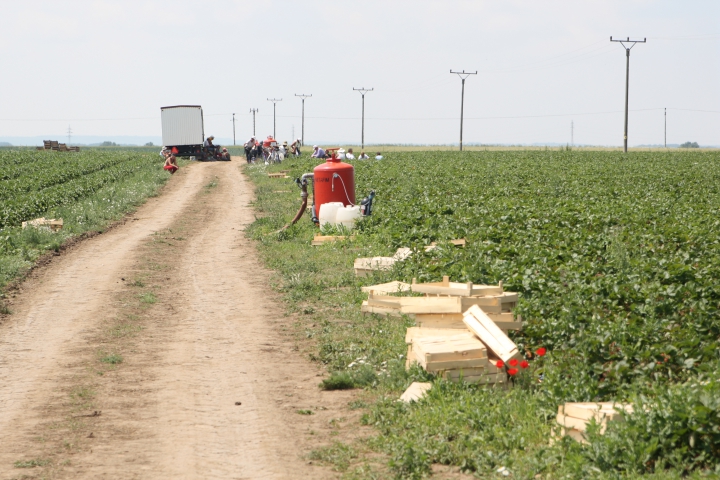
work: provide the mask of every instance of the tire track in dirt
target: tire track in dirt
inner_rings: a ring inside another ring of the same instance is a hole
[[[58,266],[60,271],[42,284],[64,281],[63,288],[46,300],[44,313],[53,312],[69,294],[80,300],[85,290],[94,301],[76,301],[59,312],[65,318],[53,333],[53,352],[35,367],[34,380],[8,390],[26,394],[4,394],[4,386],[0,386],[0,473],[30,447],[28,441],[3,455],[3,449],[23,431],[26,438],[48,413],[41,398],[52,398],[52,389],[60,389],[62,369],[98,348],[90,330],[101,328],[90,320],[119,297],[115,280],[124,272],[141,271],[140,245],[151,233],[181,223],[188,236],[182,247],[170,248],[160,261],[167,264],[167,282],[159,282],[158,304],[150,311],[151,317],[122,366],[104,378],[95,403],[102,413],[93,425],[93,439],[72,457],[72,466],[57,471],[55,478],[333,478],[332,472],[309,465],[303,458],[313,448],[330,443],[329,433],[337,434],[337,423],[330,420],[348,416],[347,402],[354,397],[352,392],[321,392],[317,387],[323,370],[305,360],[296,350],[290,334],[282,333],[292,320],[283,316],[275,295],[269,290],[269,273],[260,266],[254,246],[242,230],[254,220],[252,187],[234,163],[197,164],[183,171],[187,176],[157,202],[137,214],[149,220],[138,230],[134,224],[122,227],[140,231],[126,234],[128,244],[109,261],[99,255],[118,240],[110,235],[81,255],[85,260]],[[23,370],[22,343],[0,329],[0,372],[8,365],[5,376],[9,385],[20,380]],[[33,340],[25,341],[35,353],[44,342],[40,324]],[[14,415],[2,405],[3,395],[14,400]],[[217,185],[203,193],[201,187],[217,176]],[[314,416],[297,415],[299,409],[312,409]],[[35,411],[33,420],[27,417],[28,408]]]

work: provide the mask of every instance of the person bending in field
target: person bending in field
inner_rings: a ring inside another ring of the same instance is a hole
[[[353,149],[351,148],[350,147],[347,151],[346,155],[345,155],[347,160],[355,160],[355,157],[353,153]]]
[[[176,157],[174,153],[171,153],[166,159],[165,163],[163,168],[173,174],[179,169],[177,162]]]
[[[312,156],[311,154],[311,158],[325,158],[326,154],[325,150],[314,144],[313,148],[314,150]]]
[[[363,151],[362,151],[358,158],[358,160],[368,160],[369,158],[369,156]]]
[[[380,153],[382,152],[377,152],[377,154],[375,158],[377,160],[382,160],[384,158],[382,154]]]

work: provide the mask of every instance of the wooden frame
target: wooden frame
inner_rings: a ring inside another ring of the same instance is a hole
[[[464,313],[463,321],[468,328],[485,344],[488,349],[494,353],[497,357],[506,362],[513,358],[520,358],[521,356],[516,345],[478,306],[473,306]]]
[[[444,276],[442,282],[432,283],[417,283],[414,277],[412,281],[412,291],[418,293],[423,293],[433,295],[460,296],[464,297],[479,296],[499,295],[503,293],[502,282],[497,286],[483,285],[475,285],[471,282],[464,283],[450,282],[448,276]]]

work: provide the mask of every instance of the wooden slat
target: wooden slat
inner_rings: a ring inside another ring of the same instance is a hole
[[[477,306],[473,306],[465,312],[463,321],[468,328],[478,336],[478,337],[487,347],[491,351],[501,359],[506,362],[512,358],[521,358],[517,347],[497,325]]]
[[[402,315],[399,309],[395,309],[376,306],[369,305],[368,301],[364,301],[361,306],[361,312],[364,314],[376,314],[401,317]]]
[[[416,325],[426,328],[459,328],[468,329],[463,320],[463,314],[415,314]],[[485,312],[490,319],[502,330],[522,330],[523,324],[520,318],[514,319],[512,313],[504,313],[496,314]]]
[[[598,421],[605,419],[612,421],[622,418],[622,414],[617,410],[623,410],[627,412],[632,412],[632,405],[612,402],[573,402],[558,406],[558,414],[560,414],[581,419],[588,421],[593,417]]]
[[[413,401],[417,401],[424,397],[431,388],[432,384],[428,382],[413,382],[400,397],[400,400],[404,402],[409,403]]]
[[[462,306],[459,298],[445,297],[447,298],[433,297],[401,297],[401,305],[400,309],[402,313],[407,314],[440,313],[462,313]]]
[[[411,286],[413,292],[435,295],[462,296],[462,297],[477,296],[499,295],[503,293],[503,289],[501,284],[497,286],[481,285],[475,285],[471,282],[464,283],[450,282],[448,277],[444,277],[443,282],[433,283],[426,283],[418,284],[414,278]]]
[[[478,371],[482,370],[484,375],[487,373],[484,368],[488,363],[488,358],[473,358],[475,359],[460,360],[440,362],[441,361],[432,362],[428,362],[425,366],[426,371],[433,373],[438,372],[452,370],[469,370]]]

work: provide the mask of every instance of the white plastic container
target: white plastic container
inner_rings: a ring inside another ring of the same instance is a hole
[[[327,224],[336,225],[336,218],[338,210],[343,208],[343,202],[330,202],[320,205],[318,216],[321,227]]]
[[[336,220],[335,220],[337,225],[342,225],[350,229],[354,228],[356,220],[361,217],[360,206],[356,205],[354,206],[347,206],[337,209]]]

